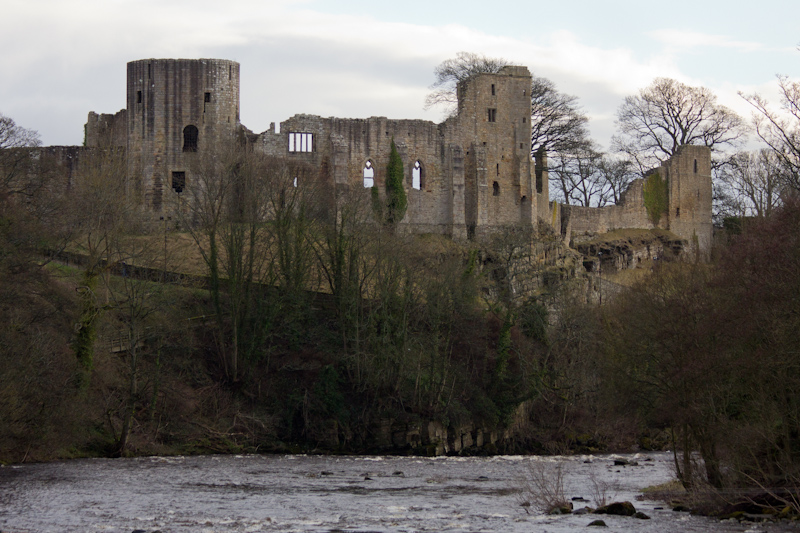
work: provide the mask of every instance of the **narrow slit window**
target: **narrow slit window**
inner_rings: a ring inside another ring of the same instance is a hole
[[[293,153],[300,152],[313,152],[313,134],[309,133],[300,133],[290,132],[288,135],[288,151]]]
[[[697,161],[695,158],[694,163],[694,173],[697,173],[698,171]]]
[[[363,185],[365,188],[369,188],[373,187],[374,183],[374,169],[371,160],[367,160],[364,167],[363,172]]]
[[[140,90],[138,91],[137,92],[137,103],[142,103],[142,91]]]
[[[497,163],[496,166],[496,175],[499,176],[500,174],[499,163]]]
[[[497,110],[494,108],[489,108],[488,111],[488,122],[496,122],[496,116]]]
[[[493,96],[497,94],[496,93],[495,84],[491,84],[491,93]]]

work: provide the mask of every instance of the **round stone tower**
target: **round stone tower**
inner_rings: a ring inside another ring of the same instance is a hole
[[[139,199],[146,209],[162,213],[170,193],[180,194],[193,184],[190,169],[194,155],[215,146],[218,142],[235,134],[239,127],[239,64],[233,61],[216,59],[144,59],[127,63],[127,132],[128,174],[130,181],[130,193]]]

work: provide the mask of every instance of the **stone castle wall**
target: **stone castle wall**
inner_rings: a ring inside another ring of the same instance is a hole
[[[644,206],[643,180],[635,180],[616,207],[588,208],[550,204],[546,154],[530,155],[530,103],[531,75],[526,67],[508,66],[493,74],[479,74],[458,85],[458,113],[441,124],[423,120],[394,120],[383,117],[347,119],[298,114],[260,134],[251,134],[239,123],[239,63],[217,59],[145,59],[128,63],[126,108],[113,116],[90,113],[86,127],[86,146],[125,146],[128,163],[128,190],[149,212],[162,213],[173,196],[194,185],[191,165],[196,156],[242,134],[256,150],[316,169],[318,176],[338,194],[346,190],[367,196],[372,193],[365,187],[364,170],[368,164],[372,169],[371,184],[384,196],[385,173],[392,138],[404,163],[408,210],[400,226],[400,231],[445,234],[454,238],[481,237],[514,225],[536,226],[541,220],[569,238],[573,234],[605,232],[621,228],[654,228]],[[669,208],[657,225],[673,232],[706,254],[711,244],[711,201],[710,156],[708,148],[686,146],[657,170],[669,185]]]
[[[653,224],[645,206],[644,191],[645,179],[633,180],[617,205],[598,208],[575,206],[564,206],[564,216],[569,220],[561,225],[566,237],[572,239],[584,234],[597,234],[625,228],[652,229],[657,227],[668,230],[687,242],[687,250],[707,258],[710,251],[713,231],[711,206],[712,196],[710,151],[706,146],[681,146],[674,156],[652,171],[667,182],[668,198],[668,209],[661,216],[657,225]]]
[[[127,131],[127,110],[124,109],[115,114],[98,114],[90,111],[85,128],[85,146],[93,148],[100,147],[126,147],[128,138]]]
[[[469,234],[483,235],[507,226],[519,224],[536,225],[539,204],[547,205],[547,187],[537,193],[533,181],[530,153],[530,98],[531,76],[526,67],[506,67],[498,74],[482,74],[459,86],[459,103],[457,115],[440,124],[422,120],[393,120],[382,117],[363,119],[324,118],[310,115],[297,115],[280,124],[279,132],[273,127],[256,137],[255,147],[270,155],[300,161],[316,168],[337,186],[370,194],[364,184],[373,185],[384,195],[385,175],[392,139],[396,145],[404,164],[408,208],[400,230],[422,233],[440,233],[463,239]],[[371,181],[365,182],[365,167],[373,168]],[[294,143],[302,137],[304,144],[299,147]],[[414,176],[415,167],[419,173],[417,185]]]

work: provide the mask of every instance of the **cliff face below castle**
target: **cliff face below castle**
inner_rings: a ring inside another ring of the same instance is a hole
[[[627,229],[598,234],[586,234],[573,237],[573,247],[584,256],[584,268],[590,272],[604,272],[608,274],[628,269],[652,267],[653,262],[676,259],[682,256],[688,247],[687,241],[667,230],[655,229]]]

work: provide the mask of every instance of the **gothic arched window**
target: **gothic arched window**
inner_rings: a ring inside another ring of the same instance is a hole
[[[374,169],[371,160],[367,160],[364,167],[363,172],[363,185],[365,188],[369,188],[373,187],[374,183]]]
[[[423,182],[423,172],[420,160],[415,160],[412,170],[412,188],[417,190],[421,190],[424,185]]]

